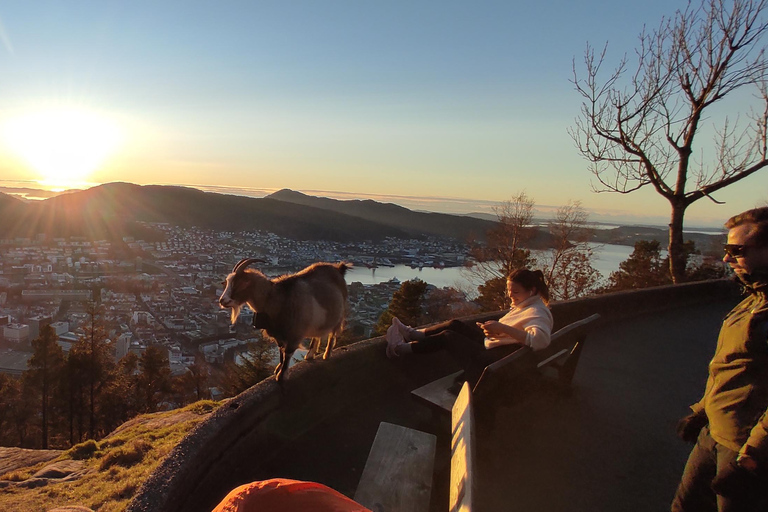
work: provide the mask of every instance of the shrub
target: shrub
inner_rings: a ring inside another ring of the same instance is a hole
[[[94,440],[90,439],[82,443],[76,445],[69,449],[67,453],[71,459],[78,460],[83,460],[92,458],[98,450],[98,445]]]
[[[101,471],[108,469],[112,466],[117,465],[124,467],[130,467],[142,461],[145,454],[152,449],[152,445],[148,442],[141,439],[137,439],[126,445],[120,447],[111,451],[104,456],[99,467]]]
[[[187,408],[189,411],[199,415],[206,414],[214,410],[219,406],[218,402],[210,400],[202,400],[189,405]]]

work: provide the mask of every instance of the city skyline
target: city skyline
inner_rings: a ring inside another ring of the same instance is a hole
[[[62,189],[116,181],[184,186],[256,197],[284,188],[337,199],[369,198],[414,209],[455,213],[483,212],[525,190],[545,212],[572,201],[581,201],[596,221],[663,225],[668,222],[669,204],[649,188],[627,195],[593,193],[590,186],[591,175],[567,133],[579,111],[580,99],[570,82],[574,61],[578,69],[587,41],[599,47],[608,42],[607,65],[613,68],[625,53],[631,56],[643,26],[653,27],[687,2],[606,3],[593,0],[578,5],[560,1],[543,5],[515,2],[390,2],[382,4],[339,1],[319,4],[311,2],[149,3],[46,2],[32,6],[20,2],[0,7],[0,59],[5,78],[0,83],[0,165],[3,181],[34,183],[37,188]],[[718,227],[732,214],[767,202],[768,173],[761,172],[714,195],[724,206],[705,199],[691,205],[686,216],[688,226]]]

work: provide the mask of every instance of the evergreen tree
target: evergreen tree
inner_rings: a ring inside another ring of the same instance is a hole
[[[31,435],[41,431],[40,426],[34,424],[34,419],[39,417],[39,410],[37,405],[40,398],[39,387],[33,382],[35,378],[29,370],[23,373],[20,381],[18,394],[16,395],[11,407],[13,425],[15,429],[18,440],[17,445],[20,447],[40,447],[33,442],[28,441]]]
[[[120,425],[140,412],[139,387],[139,357],[133,353],[129,353],[118,362],[112,377],[108,382],[100,397],[100,408],[103,428],[106,432],[110,432]]]
[[[375,335],[380,335],[384,334],[391,324],[393,317],[397,317],[405,324],[413,326],[417,326],[423,324],[423,317],[422,308],[427,287],[427,283],[417,278],[402,283],[399,289],[394,293],[387,309],[381,316],[374,331]]]
[[[633,251],[627,260],[619,264],[619,270],[611,273],[609,279],[609,285],[606,291],[615,291],[641,288],[671,284],[671,280],[666,259],[662,258],[660,242],[656,240],[646,241],[636,241]]]
[[[172,391],[171,386],[171,373],[166,349],[153,345],[148,347],[139,359],[140,372],[138,381],[141,394],[144,401],[143,406],[145,412],[155,412],[159,403]]]
[[[96,439],[97,425],[97,412],[99,396],[114,374],[115,366],[114,360],[107,342],[107,338],[98,307],[94,302],[88,306],[89,322],[85,328],[85,333],[78,341],[78,352],[82,354],[83,372],[87,394],[87,403],[89,419],[89,438]]]
[[[28,379],[33,389],[37,391],[37,399],[40,405],[41,421],[41,447],[47,450],[49,441],[49,424],[50,400],[59,383],[64,363],[64,356],[63,351],[57,342],[56,333],[50,325],[46,325],[41,329],[39,337],[32,341],[33,355],[28,364]]]
[[[431,288],[426,295],[424,303],[425,319],[427,323],[435,323],[444,321],[459,317],[465,316],[477,311],[477,306],[473,303],[467,301],[464,293],[455,288],[449,287]]]
[[[261,339],[248,345],[246,352],[242,353],[238,363],[228,361],[221,376],[221,385],[225,394],[229,396],[233,396],[242,392],[274,374],[275,365],[274,360],[276,353],[274,344],[268,340]]]
[[[510,300],[506,291],[506,277],[494,277],[478,287],[479,296],[475,301],[480,307],[482,311],[498,311],[510,308]]]
[[[11,445],[15,442],[11,435],[14,425],[14,419],[15,407],[18,402],[21,391],[21,381],[6,374],[0,372],[0,445],[5,446]]]
[[[178,380],[179,392],[181,396],[181,402],[185,404],[193,401],[197,401],[210,398],[209,386],[210,374],[210,367],[201,354],[197,354],[194,363],[188,367],[188,371],[181,376]]]

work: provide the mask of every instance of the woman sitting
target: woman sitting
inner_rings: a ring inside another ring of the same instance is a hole
[[[465,378],[472,386],[478,381],[484,367],[523,346],[527,346],[534,350],[540,350],[549,346],[553,324],[552,314],[547,306],[549,297],[548,288],[541,270],[518,269],[507,278],[507,292],[512,304],[510,311],[497,321],[493,320],[481,323],[468,324],[459,320],[453,320],[422,329],[416,329],[403,323],[395,316],[386,334],[387,344],[386,356],[393,358],[412,353],[416,354],[429,353],[444,349],[449,351],[465,369]]]

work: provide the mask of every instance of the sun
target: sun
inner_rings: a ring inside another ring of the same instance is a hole
[[[5,124],[3,134],[7,146],[25,160],[38,175],[38,182],[53,189],[76,188],[84,184],[88,177],[104,163],[107,158],[115,152],[122,138],[121,133],[117,125],[103,116],[86,110],[70,109],[57,109],[30,113],[12,119]]]

